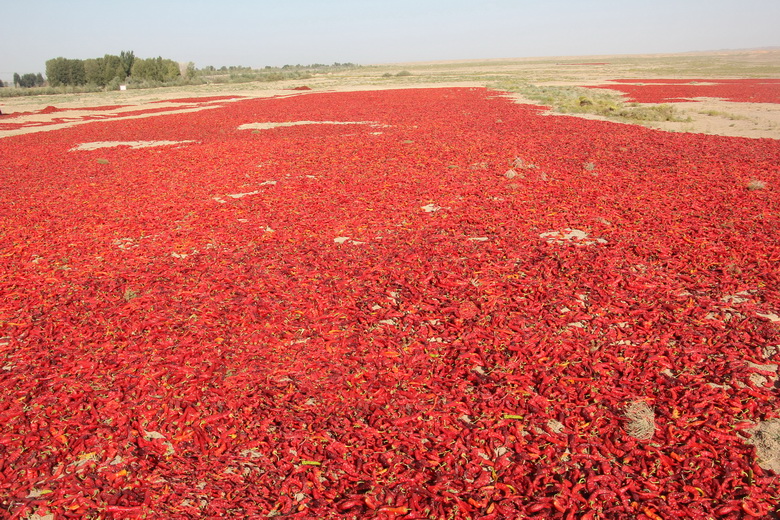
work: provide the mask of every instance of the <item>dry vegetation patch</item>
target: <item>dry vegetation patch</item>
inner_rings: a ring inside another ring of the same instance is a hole
[[[625,410],[624,415],[627,421],[626,428],[628,435],[640,440],[648,440],[654,436],[656,428],[655,423],[655,414],[653,409],[644,401],[637,400],[629,403]]]

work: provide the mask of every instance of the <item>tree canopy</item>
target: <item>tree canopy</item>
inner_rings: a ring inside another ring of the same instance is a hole
[[[172,60],[159,57],[155,58],[141,59],[136,58],[133,51],[122,51],[118,56],[107,54],[102,57],[83,60],[60,57],[46,61],[46,75],[51,86],[76,86],[90,84],[104,87],[131,79],[141,81],[152,81],[165,82],[173,80],[181,75],[179,64]]]
[[[15,86],[25,88],[36,87],[43,86],[45,82],[43,77],[41,73],[36,74],[34,73],[28,73],[21,75],[15,72],[14,77],[14,82]],[[0,86],[3,86],[1,81]]]

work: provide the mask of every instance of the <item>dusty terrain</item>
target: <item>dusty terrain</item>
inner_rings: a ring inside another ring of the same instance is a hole
[[[604,84],[614,79],[627,78],[647,79],[664,78],[780,78],[780,49],[653,55],[630,55],[524,58],[407,63],[367,66],[341,73],[321,75],[304,80],[274,82],[234,83],[80,94],[10,98],[0,100],[1,123],[40,122],[41,126],[0,130],[0,137],[51,130],[91,122],[83,119],[98,114],[112,118],[135,118],[212,108],[216,105],[183,106],[179,103],[165,101],[183,98],[233,95],[250,98],[303,95],[327,91],[343,91],[464,86],[488,87],[500,90],[519,84],[546,86],[579,86]],[[780,105],[767,103],[739,103],[701,97],[698,101],[674,104],[685,122],[651,122],[642,124],[668,131],[780,139]],[[110,111],[94,111],[90,107],[123,105]],[[61,111],[46,114],[34,113],[53,105]],[[539,104],[518,94],[511,94],[518,102]],[[146,108],[165,109],[158,112],[133,114]],[[300,91],[290,90],[304,84],[312,90]],[[605,119],[599,116],[585,114],[577,117]],[[410,75],[396,75],[403,70]]]

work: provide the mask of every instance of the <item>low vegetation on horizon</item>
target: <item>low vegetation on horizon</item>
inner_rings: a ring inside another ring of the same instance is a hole
[[[84,93],[119,90],[122,84],[128,89],[132,89],[211,84],[258,82],[269,82],[285,80],[308,79],[315,74],[346,70],[360,67],[353,63],[344,63],[300,65],[285,65],[281,67],[267,66],[261,69],[243,66],[223,66],[219,68],[210,65],[198,70],[192,62],[179,62],[161,57],[144,59],[136,57],[133,51],[122,51],[119,56],[107,54],[102,57],[83,60],[58,57],[47,61],[45,79],[42,73],[15,74],[13,86],[0,83],[0,97],[10,97],[61,94]]]

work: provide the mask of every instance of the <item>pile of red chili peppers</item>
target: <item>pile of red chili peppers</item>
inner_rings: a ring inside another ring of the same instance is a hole
[[[765,518],[778,513],[779,482],[776,473],[761,468],[748,430],[760,422],[780,417],[775,372],[754,368],[780,362],[780,240],[780,140],[666,133],[635,126],[541,114],[540,107],[517,104],[496,92],[474,87],[295,95],[276,99],[234,101],[198,112],[98,123],[0,139],[0,516],[7,518],[332,518],[471,519],[542,518]],[[628,435],[626,406],[643,401],[653,409],[655,431],[649,440]],[[145,147],[104,143],[155,142]]]

